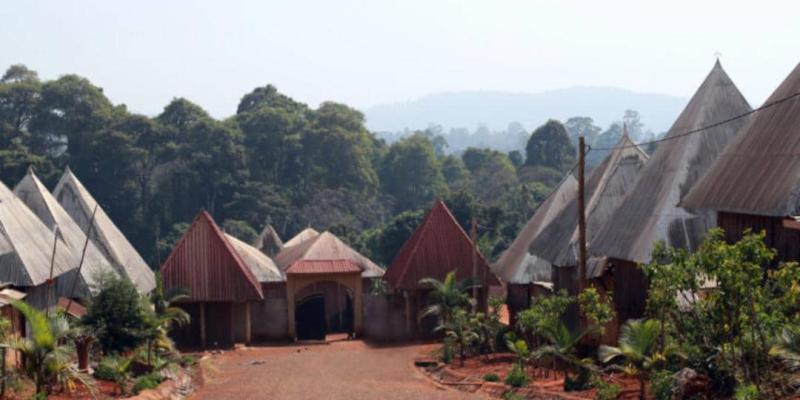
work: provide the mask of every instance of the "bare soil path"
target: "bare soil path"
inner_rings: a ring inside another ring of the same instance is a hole
[[[401,345],[388,347],[373,347],[361,341],[342,341],[324,345],[291,345],[272,347],[255,347],[226,352],[209,360],[205,369],[205,384],[192,396],[194,400],[209,399],[344,400],[441,400],[486,399],[483,395],[439,388],[413,367],[413,359],[430,346],[420,345]]]

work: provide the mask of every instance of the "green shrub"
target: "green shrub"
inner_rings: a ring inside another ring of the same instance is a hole
[[[494,373],[488,373],[483,377],[484,381],[491,382],[498,382],[500,379],[498,375]]]
[[[183,367],[186,367],[193,366],[197,364],[198,358],[196,355],[186,354],[184,354],[179,357],[178,363]]]
[[[622,391],[619,385],[611,383],[605,381],[601,378],[595,378],[593,381],[593,385],[596,389],[595,400],[616,400]]]
[[[91,298],[87,313],[82,319],[82,323],[95,333],[104,354],[124,352],[136,348],[145,342],[148,325],[146,320],[147,312],[145,305],[135,287],[130,281],[113,276],[101,275],[98,292]]]
[[[673,393],[673,373],[667,370],[661,370],[653,373],[651,377],[651,387],[655,400],[671,400]]]
[[[591,387],[590,383],[591,379],[591,371],[587,368],[579,367],[579,372],[574,378],[572,377],[565,379],[564,388],[566,392],[572,391],[576,391],[585,390]]]
[[[505,384],[514,387],[522,387],[526,386],[530,383],[531,379],[518,364],[515,364],[507,376],[505,380]]]
[[[136,379],[132,389],[133,393],[136,394],[143,390],[156,388],[165,379],[158,373],[149,373],[151,374],[144,375]]]
[[[759,393],[757,387],[752,384],[748,384],[750,385],[738,386],[735,391],[734,398],[736,400],[759,400]]]
[[[510,390],[506,392],[505,392],[502,397],[503,400],[525,400],[525,397]]]

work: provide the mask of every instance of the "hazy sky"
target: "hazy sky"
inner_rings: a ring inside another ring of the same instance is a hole
[[[0,68],[23,62],[47,80],[69,72],[84,75],[103,88],[114,103],[126,103],[131,110],[152,115],[158,113],[174,97],[187,97],[219,117],[233,114],[241,96],[255,87],[271,83],[290,96],[315,106],[321,101],[334,100],[360,107],[407,100],[441,91],[486,90],[529,92],[575,86],[609,86],[688,97],[712,66],[716,51],[722,53],[722,63],[751,103],[759,105],[800,59],[800,1],[775,1],[566,1],[504,1],[500,0],[460,1],[411,0],[395,1],[172,1],[24,1],[0,3]]]

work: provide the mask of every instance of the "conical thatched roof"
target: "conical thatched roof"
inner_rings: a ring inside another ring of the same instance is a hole
[[[36,286],[46,282],[50,276],[50,267],[55,237],[55,233],[46,226],[10,189],[0,182],[0,282],[22,287]],[[62,239],[59,239],[53,265],[53,278],[69,272],[77,265],[75,254]]]
[[[248,266],[255,277],[260,282],[279,282],[285,280],[285,276],[277,267],[272,259],[258,249],[248,244],[229,234],[223,234],[239,255],[242,261]]]
[[[643,263],[649,262],[655,241],[664,241],[668,245],[693,250],[699,245],[706,231],[716,223],[714,213],[691,213],[678,206],[681,199],[710,167],[727,144],[745,122],[741,119],[730,123],[720,125],[697,134],[682,135],[687,132],[712,125],[751,110],[750,106],[720,65],[718,61],[665,137],[674,139],[660,142],[656,151],[639,174],[635,185],[589,247],[590,254]]]
[[[326,231],[321,234],[311,235],[312,237],[294,246],[285,246],[276,258],[276,263],[280,269],[284,272],[295,263],[299,261],[305,261],[326,260],[330,261],[337,260],[347,260],[358,266],[362,272],[362,276],[366,278],[381,277],[385,271],[373,262],[350,247],[333,234]]]
[[[280,237],[271,224],[267,224],[258,236],[253,242],[253,246],[268,256],[273,257],[277,255],[284,246],[284,245]]]
[[[781,217],[800,215],[800,136],[800,97],[795,97],[754,114],[736,137],[724,150],[714,165],[698,184],[691,190],[682,203],[686,208],[710,209],[730,212]],[[768,99],[765,104],[769,104],[800,92],[800,65],[798,65]]]
[[[577,181],[572,174],[568,174],[555,191],[538,208],[509,247],[503,253],[493,267],[494,272],[506,282],[516,284],[527,284],[535,281],[548,282],[552,281],[551,270],[551,263],[529,252],[529,247],[542,230],[546,226],[560,213],[575,196],[577,191]]]
[[[308,227],[293,237],[283,244],[283,247],[290,247],[298,245],[310,239],[317,237],[319,234],[319,232],[312,228]]]
[[[90,222],[93,211],[98,205],[94,223],[94,228],[90,237],[95,245],[115,267],[119,271],[123,271],[141,293],[147,293],[155,287],[155,280],[153,272],[135,249],[98,204],[88,191],[72,172],[67,168],[53,192],[54,196],[65,210],[80,227],[85,232]]]
[[[638,174],[648,158],[645,152],[635,145],[625,132],[615,147],[591,173],[585,186],[587,243],[591,243],[598,231],[609,222],[611,216],[633,185]],[[530,252],[560,267],[577,265],[579,239],[578,224],[578,200],[576,192],[566,207],[543,229],[530,246]]]
[[[76,269],[80,263],[80,258],[85,244],[86,250],[81,273],[81,287],[76,288],[75,297],[82,297],[88,295],[90,286],[97,284],[96,279],[103,273],[119,276],[119,274],[112,265],[91,241],[86,244],[86,235],[40,181],[32,169],[29,169],[27,173],[15,188],[14,192],[21,201],[51,230],[58,228],[67,247],[59,250],[72,252]]]

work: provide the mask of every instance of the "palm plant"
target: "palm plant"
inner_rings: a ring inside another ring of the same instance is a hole
[[[145,318],[144,318],[148,332],[144,335],[147,339],[147,364],[152,367],[152,354],[153,350],[163,350],[170,353],[174,351],[174,345],[168,334],[174,325],[183,326],[190,322],[190,315],[180,307],[174,306],[174,303],[189,297],[187,292],[182,289],[175,289],[168,291],[164,291],[163,282],[159,273],[156,273],[156,286],[150,297],[150,305],[146,300],[142,300],[142,308]]]
[[[526,364],[530,361],[531,355],[527,342],[523,340],[507,340],[506,343],[507,348],[515,355],[516,362],[520,369],[524,370]]]
[[[659,350],[661,327],[657,320],[630,320],[623,326],[618,347],[601,345],[598,351],[599,359],[606,364],[617,358],[623,358],[625,363],[623,372],[639,380],[640,386],[640,399],[645,400],[645,382],[652,372],[667,362],[667,357],[674,354],[678,355],[677,349],[669,344],[663,345],[663,350]]]
[[[421,318],[431,315],[437,316],[440,326],[448,324],[457,310],[469,307],[471,303],[467,291],[475,286],[473,279],[467,279],[459,281],[456,278],[455,271],[451,271],[446,276],[444,280],[440,281],[434,278],[426,278],[419,280],[421,285],[430,285],[434,290],[429,294],[432,304],[426,307],[420,317]]]
[[[25,374],[34,381],[36,393],[50,393],[54,385],[59,384],[63,388],[70,388],[77,382],[82,384],[92,392],[94,384],[89,376],[81,372],[74,366],[71,356],[74,348],[65,344],[74,332],[70,327],[66,318],[62,315],[57,315],[48,316],[24,302],[15,300],[10,303],[26,318],[30,329],[30,336],[10,339],[9,347],[19,352],[24,361],[23,366]]]
[[[464,366],[468,348],[475,342],[480,339],[479,335],[473,328],[466,311],[460,308],[454,311],[449,322],[445,324],[441,324],[435,328],[435,331],[444,330],[447,338],[458,346],[459,353],[460,365]]]
[[[544,345],[539,346],[533,354],[533,357],[539,360],[552,360],[554,364],[562,365],[562,372],[565,378],[564,380],[565,390],[571,383],[569,373],[571,369],[577,368],[581,373],[590,368],[590,364],[579,358],[576,354],[576,348],[583,338],[598,331],[597,325],[592,325],[577,333],[573,333],[566,325],[563,321],[555,320],[540,325],[538,333],[548,343]]]
[[[130,381],[130,367],[133,360],[131,357],[115,356],[110,356],[103,359],[100,364],[98,369],[101,369],[107,377],[112,379],[117,385],[120,394],[126,394],[128,382]]]

